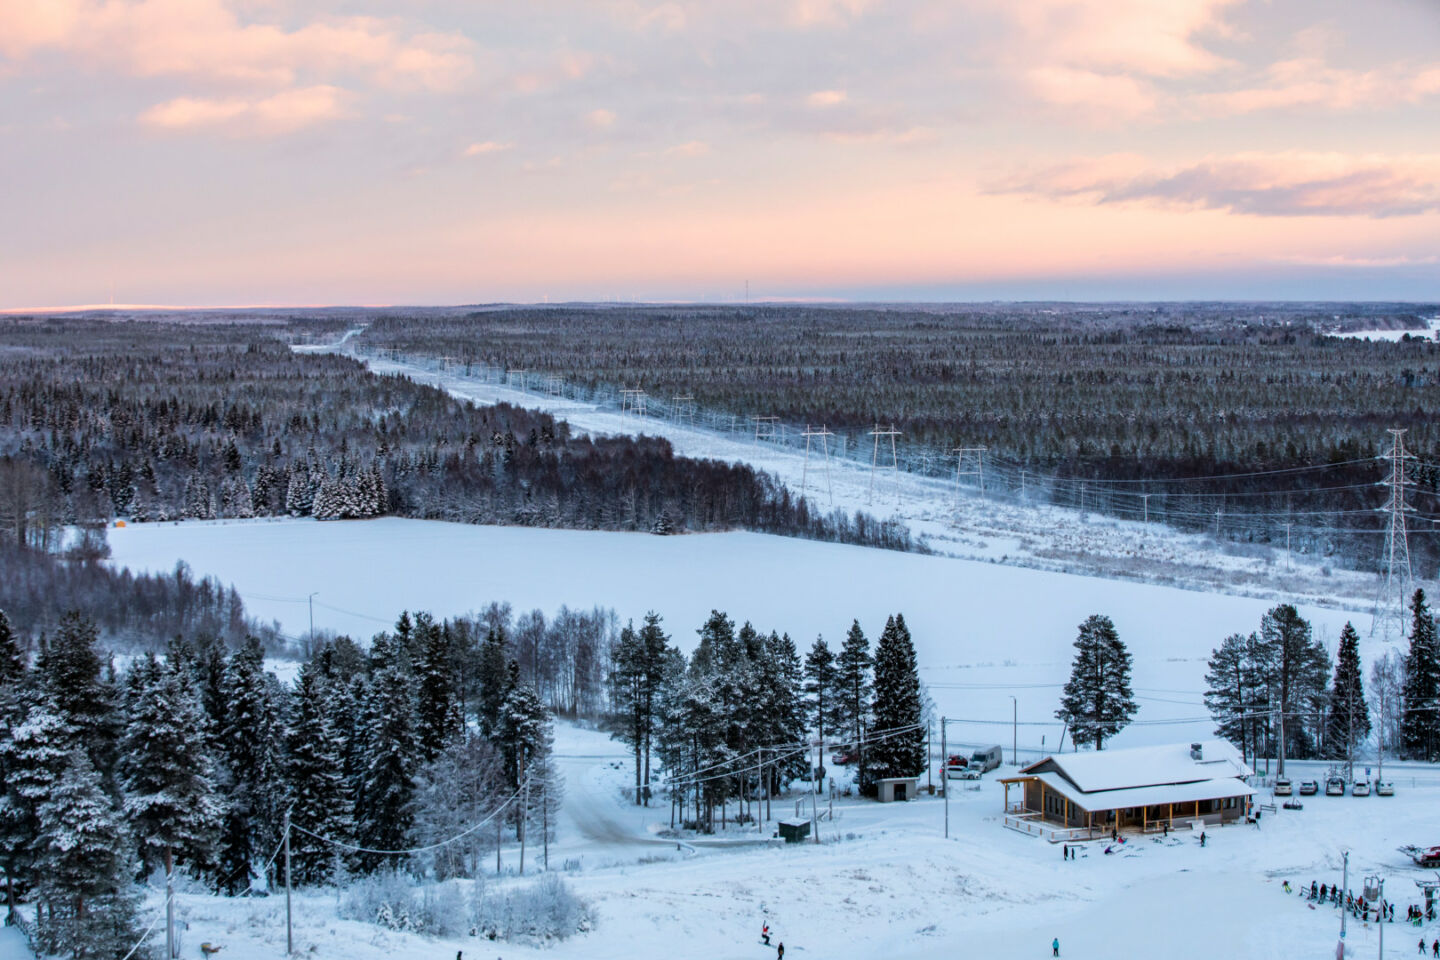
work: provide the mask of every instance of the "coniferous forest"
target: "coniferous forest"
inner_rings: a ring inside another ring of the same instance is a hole
[[[175,637],[161,656],[147,654],[118,669],[90,619],[71,613],[30,648],[0,613],[0,858],[9,903],[33,905],[35,942],[45,951],[81,957],[118,957],[140,937],[139,886],[179,875],[232,898],[285,885],[283,849],[288,827],[291,884],[349,888],[343,911],[399,929],[438,929],[441,920],[394,891],[400,874],[429,881],[481,877],[528,845],[532,864],[547,856],[565,786],[553,759],[553,715],[564,711],[602,721],[636,752],[636,803],[662,798],[671,805],[673,826],[708,832],[728,822],[754,822],[757,804],[793,791],[822,793],[827,759],[812,743],[859,752],[861,792],[881,777],[918,775],[924,768],[925,716],[913,646],[902,615],[888,618],[873,654],[859,623],[852,625],[834,669],[822,672],[785,634],[764,634],[716,610],[699,630],[699,642],[688,658],[672,645],[654,614],[614,634],[613,615],[561,613],[548,628],[537,615],[516,618],[501,604],[478,617],[444,621],[409,612],[363,647],[345,636],[313,644],[292,682],[279,682],[253,636],[231,646],[205,633]],[[545,935],[562,937],[588,922],[585,908],[554,881],[522,914],[565,918]],[[503,921],[477,903],[470,920],[487,937],[504,938]]]
[[[287,345],[288,336],[315,335],[308,320],[296,332],[285,324],[126,322],[18,318],[0,324],[0,470],[0,528],[17,544],[51,549],[62,525],[122,518],[138,521],[296,515],[338,520],[387,514],[449,521],[665,533],[746,529],[905,549],[912,547],[906,528],[858,514],[817,515],[769,477],[746,466],[676,457],[666,441],[655,438],[573,436],[567,425],[541,413],[508,406],[478,407],[404,378],[376,376],[346,356],[297,354]]]

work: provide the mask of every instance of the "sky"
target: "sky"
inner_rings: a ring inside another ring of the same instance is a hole
[[[1440,2],[1432,0],[557,0],[0,0],[0,309],[85,304],[434,304],[558,300],[744,300],[801,298],[865,300],[1072,299],[1440,299]]]

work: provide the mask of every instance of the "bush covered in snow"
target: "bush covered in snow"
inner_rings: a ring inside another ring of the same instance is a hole
[[[495,890],[477,881],[471,906],[472,921],[480,935],[496,940],[541,940],[564,939],[575,933],[588,931],[593,925],[593,915],[588,903],[574,893],[558,874],[545,874],[540,880],[525,887]]]
[[[449,938],[471,932],[493,940],[559,940],[590,929],[594,920],[589,905],[569,888],[558,874],[547,874],[527,886],[500,889],[487,886],[483,880],[475,881],[468,911],[459,882],[418,885],[405,873],[389,871],[358,879],[346,889],[339,910],[342,917],[372,923],[394,930]]]

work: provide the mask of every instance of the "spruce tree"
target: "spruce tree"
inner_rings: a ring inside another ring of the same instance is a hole
[[[129,857],[130,840],[124,824],[115,811],[86,752],[77,746],[68,752],[61,774],[38,809],[39,829],[36,870],[39,896],[48,905],[38,931],[41,946],[50,953],[67,953],[78,958],[96,958],[121,955],[138,937],[134,921],[134,901],[130,893],[133,865]]]
[[[5,794],[0,809],[0,851],[7,879],[7,893],[10,904],[15,905],[16,883],[29,884],[35,880],[40,831],[39,808],[52,794],[65,769],[70,753],[81,744],[77,733],[48,697],[42,694],[34,699],[0,744],[0,767],[4,768]]]
[[[766,716],[770,719],[764,734],[764,742],[777,745],[804,743],[807,739],[807,711],[803,693],[803,664],[793,641],[789,636],[772,633],[767,644],[767,670],[766,683],[762,690]],[[809,766],[808,758],[803,752],[798,754],[782,748],[775,763],[767,763],[772,774],[770,786],[772,793],[783,784],[805,774]]]
[[[24,677],[26,670],[25,658],[18,644],[8,617],[3,610],[0,610],[0,689],[12,688]]]
[[[877,780],[882,778],[919,776],[926,767],[925,750],[926,732],[923,725],[923,705],[913,642],[901,614],[889,618],[877,644],[874,663],[873,722],[870,730],[865,775],[867,790],[873,791]]]
[[[95,624],[75,611],[64,615],[36,661],[36,674],[54,706],[76,731],[90,756],[92,765],[106,779],[105,772],[114,770],[115,746],[119,731],[116,689],[104,673],[108,661],[100,653],[98,629]]]
[[[869,709],[869,700],[871,689],[870,674],[873,664],[869,642],[857,621],[852,622],[837,660],[837,690],[842,715],[840,719],[846,733],[856,745],[863,739],[863,728]]]
[[[230,659],[225,676],[226,719],[222,739],[228,776],[229,805],[222,828],[220,873],[232,895],[250,887],[252,863],[268,856],[280,838],[284,798],[280,762],[281,732],[277,683],[264,668],[264,651],[256,638],[248,637]]]
[[[404,848],[407,844],[413,812],[410,805],[421,757],[416,711],[415,683],[409,660],[403,645],[393,642],[385,645],[385,660],[370,679],[362,723],[367,729],[361,788],[355,820],[361,845],[375,849],[392,850]],[[386,861],[372,856],[363,859],[372,869]]]
[[[836,691],[838,677],[834,656],[822,637],[818,637],[805,658],[805,688],[809,709],[810,728],[816,732],[821,744],[825,743],[827,734],[833,735],[839,707]]]
[[[1124,728],[1137,710],[1130,684],[1131,657],[1110,619],[1101,615],[1093,615],[1080,625],[1070,679],[1065,685],[1060,708],[1056,712],[1057,718],[1067,721],[1075,742],[1093,742],[1097,750],[1103,749],[1103,743]]]
[[[1347,622],[1341,632],[1331,696],[1326,737],[1327,754],[1332,759],[1353,759],[1354,750],[1370,736],[1371,724],[1363,686],[1363,676],[1358,646],[1359,636],[1351,623]]]
[[[182,665],[168,663],[151,672],[139,694],[131,699],[128,721],[120,745],[120,774],[125,791],[124,810],[147,864],[159,861],[169,874],[178,862],[193,869],[210,865],[215,847],[221,812],[214,781],[204,714]]]
[[[333,880],[339,858],[334,848],[310,835],[315,834],[345,843],[353,840],[352,796],[345,776],[343,739],[331,720],[332,681],[325,678],[314,660],[303,665],[298,678],[286,733],[285,774],[292,821],[311,833],[293,832],[291,843],[292,867],[297,883],[320,884]]]
[[[419,614],[416,619],[414,644],[419,654],[417,665],[418,683],[417,719],[422,762],[430,762],[444,749],[449,740],[461,732],[461,720],[455,687],[451,636],[448,626],[437,625],[428,614]]]
[[[1327,678],[1328,657],[1322,645],[1313,640],[1310,622],[1303,619],[1293,605],[1281,604],[1268,611],[1262,619],[1257,655],[1265,665],[1270,700],[1278,714],[1279,727],[1285,734],[1278,738],[1278,773],[1283,776],[1286,757],[1313,755],[1313,742],[1305,729],[1306,718],[1315,716],[1311,704],[1324,689]]]
[[[542,803],[549,799],[548,783],[555,778],[550,759],[553,747],[552,721],[550,713],[532,685],[518,680],[518,664],[511,660],[515,678],[504,706],[499,746],[501,750],[507,779],[522,795],[519,815],[528,825],[536,819]]]
[[[1412,620],[1409,651],[1405,661],[1405,677],[1401,734],[1401,754],[1407,758],[1430,762],[1440,759],[1440,639],[1437,635],[1436,620],[1430,613],[1424,592],[1417,588],[1411,602]]]
[[[477,672],[478,693],[477,702],[477,719],[480,732],[486,739],[495,740],[498,735],[503,715],[503,706],[509,691],[509,680],[505,633],[502,627],[493,624],[488,631],[480,650]]]

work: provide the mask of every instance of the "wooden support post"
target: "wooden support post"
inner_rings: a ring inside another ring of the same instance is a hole
[[[1070,802],[1067,796],[1065,799],[1065,827],[1068,829],[1070,825],[1069,823],[1070,817]]]
[[[1168,818],[1172,827],[1174,818],[1173,811],[1173,801],[1168,806]]]

